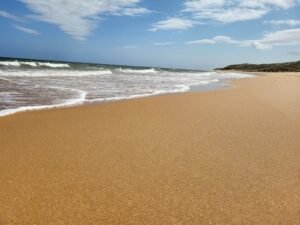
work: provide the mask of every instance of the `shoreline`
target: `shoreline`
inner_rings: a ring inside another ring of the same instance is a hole
[[[122,99],[114,100],[107,100],[91,102],[82,102],[82,100],[76,103],[64,103],[56,105],[32,106],[26,106],[15,109],[7,109],[14,112],[5,114],[4,115],[0,114],[0,119],[5,117],[10,116],[21,113],[27,113],[37,111],[51,110],[56,109],[60,109],[78,107],[82,107],[95,104],[98,105],[113,103],[117,103],[123,101],[128,101],[136,99],[141,99],[154,97],[158,96],[173,95],[189,93],[202,93],[216,91],[220,91],[224,89],[231,88],[235,87],[234,83],[241,79],[251,79],[256,77],[252,77],[250,78],[229,79],[222,81],[218,81],[221,82],[214,87],[211,87],[215,84],[211,84],[206,87],[200,86],[202,88],[199,88],[199,85],[194,86],[190,86],[190,90],[186,91],[177,91],[159,94],[152,94],[136,97],[130,97]],[[216,72],[223,73],[230,72],[247,74],[257,76],[269,76],[282,74],[285,76],[293,76],[300,77],[300,72],[257,72],[233,70],[215,70]],[[31,108],[24,110],[19,108]]]
[[[223,87],[211,88],[209,87],[205,90],[200,90],[196,88],[192,91],[177,91],[159,94],[153,94],[130,97],[122,99],[112,100],[95,101],[89,102],[84,102],[80,101],[76,103],[65,103],[54,105],[32,106],[26,106],[14,109],[8,109],[8,113],[2,115],[0,110],[0,119],[4,117],[11,116],[21,113],[27,113],[37,111],[43,111],[48,110],[61,109],[77,107],[82,107],[90,105],[99,105],[112,103],[116,103],[125,101],[129,101],[138,99],[142,99],[160,96],[173,95],[188,93],[206,92],[213,91],[217,91],[221,89],[223,89]],[[225,84],[228,82],[224,82],[224,88],[226,88]],[[219,85],[222,86],[222,84]],[[22,109],[25,108],[27,109]],[[12,111],[14,112],[9,112]]]
[[[0,118],[15,115],[15,114],[31,112],[36,111],[56,109],[74,107],[79,107],[94,104],[104,104],[114,102],[126,101],[134,99],[140,99],[158,96],[189,93],[198,92],[202,93],[200,92],[217,91],[226,88],[230,88],[231,84],[231,81],[237,80],[239,79],[226,79],[228,80],[218,81],[216,84],[212,83],[206,86],[198,85],[193,85],[189,86],[189,90],[184,90],[178,91],[180,90],[168,91],[170,92],[156,94],[156,93],[149,94],[145,94],[140,96],[132,96],[124,98],[118,97],[114,100],[101,100],[86,102],[86,99],[83,99],[87,93],[84,91],[81,92],[85,92],[81,98],[76,100],[72,99],[68,102],[52,105],[29,106],[24,106],[14,109],[9,109],[0,111]],[[238,78],[241,79],[248,79],[246,78]]]
[[[0,224],[101,224],[105,225],[126,224],[136,225],[145,224],[259,224],[298,224],[300,220],[299,172],[300,168],[300,94],[298,77],[278,75],[260,76],[231,81],[233,86],[221,90],[157,96],[122,101],[20,113],[0,118]]]

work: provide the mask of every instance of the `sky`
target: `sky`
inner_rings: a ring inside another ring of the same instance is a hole
[[[89,62],[107,64],[113,64],[198,69],[212,69],[230,64],[245,63],[264,63],[294,61],[300,60],[300,0],[0,0],[0,56],[55,60]]]

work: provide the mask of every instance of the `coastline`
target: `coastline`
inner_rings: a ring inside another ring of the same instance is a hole
[[[20,113],[0,118],[0,156],[0,224],[171,224],[296,224],[300,222],[299,192],[300,150],[300,101],[299,78],[295,76],[286,76],[277,74],[268,76],[259,76],[255,78],[230,81],[234,87],[214,91],[164,95],[103,104],[95,104]]]
[[[138,94],[134,94],[127,96],[122,96],[110,97],[99,99],[92,100],[86,98],[88,92],[84,90],[77,89],[64,87],[59,87],[59,89],[70,90],[75,91],[80,93],[80,98],[72,98],[64,102],[52,104],[48,104],[32,106],[31,105],[23,106],[15,108],[0,110],[0,118],[3,117],[9,116],[20,113],[36,111],[37,110],[47,110],[52,109],[73,107],[82,106],[92,104],[100,104],[114,102],[125,101],[133,99],[148,98],[148,97],[157,96],[177,94],[191,92],[197,92],[218,91],[216,90],[229,87],[230,80],[240,79],[244,79],[245,77],[241,78],[229,78],[221,80],[213,81],[206,83],[208,81],[202,81],[197,84],[186,85],[182,84],[180,88],[178,87],[172,90],[165,90],[155,91],[152,93]],[[202,82],[206,82],[204,86]],[[7,78],[0,78],[5,80]],[[241,74],[240,72],[235,74]]]

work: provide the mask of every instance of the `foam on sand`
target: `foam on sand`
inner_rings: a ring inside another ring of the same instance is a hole
[[[123,100],[158,95],[174,93],[212,89],[222,87],[222,81],[229,79],[236,79],[252,77],[252,75],[237,73],[227,73],[190,71],[161,69],[157,70],[153,68],[143,69],[135,67],[129,67],[117,69],[112,69],[113,67],[103,65],[99,66],[92,66],[89,64],[71,64],[70,68],[64,68],[67,64],[52,64],[39,62],[21,61],[2,61],[2,64],[9,65],[23,65],[23,66],[0,68],[0,90],[7,93],[3,95],[4,100],[0,100],[0,115],[9,115],[21,111],[44,109],[58,107],[63,107],[78,104],[94,102],[101,102]],[[15,92],[22,93],[18,96],[6,94]],[[213,83],[218,83],[219,81],[220,85]]]
[[[250,78],[255,76],[251,74],[242,73],[234,72],[233,72],[219,72],[217,73],[220,79],[235,79]]]
[[[11,115],[20,112],[29,111],[46,109],[57,108],[65,107],[70,106],[77,105],[83,103],[86,97],[87,93],[87,92],[80,90],[68,88],[54,87],[47,87],[49,88],[65,90],[69,90],[72,91],[77,92],[78,96],[78,98],[76,98],[70,99],[62,103],[58,104],[49,105],[31,106],[23,106],[18,108],[12,109],[8,109],[0,111],[0,117]]]
[[[145,224],[186,224],[190,225],[209,224],[274,224],[295,225],[299,222],[300,116],[300,81],[299,77],[276,74],[271,76],[260,76],[254,79],[233,81],[240,88],[230,88],[225,91],[164,96],[145,100],[123,102],[119,104],[107,104],[22,114],[0,119],[0,178],[1,220],[6,224],[15,221],[19,224],[50,224],[95,224],[99,223],[107,225],[122,224],[138,225]],[[121,86],[114,86],[119,92]]]

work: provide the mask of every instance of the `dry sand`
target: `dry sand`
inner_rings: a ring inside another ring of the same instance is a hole
[[[271,75],[235,81],[233,88],[205,93],[192,93],[162,96],[98,105],[22,113],[0,119],[0,224],[39,225],[99,225],[128,225],[223,224],[300,225],[300,78],[296,76]]]

